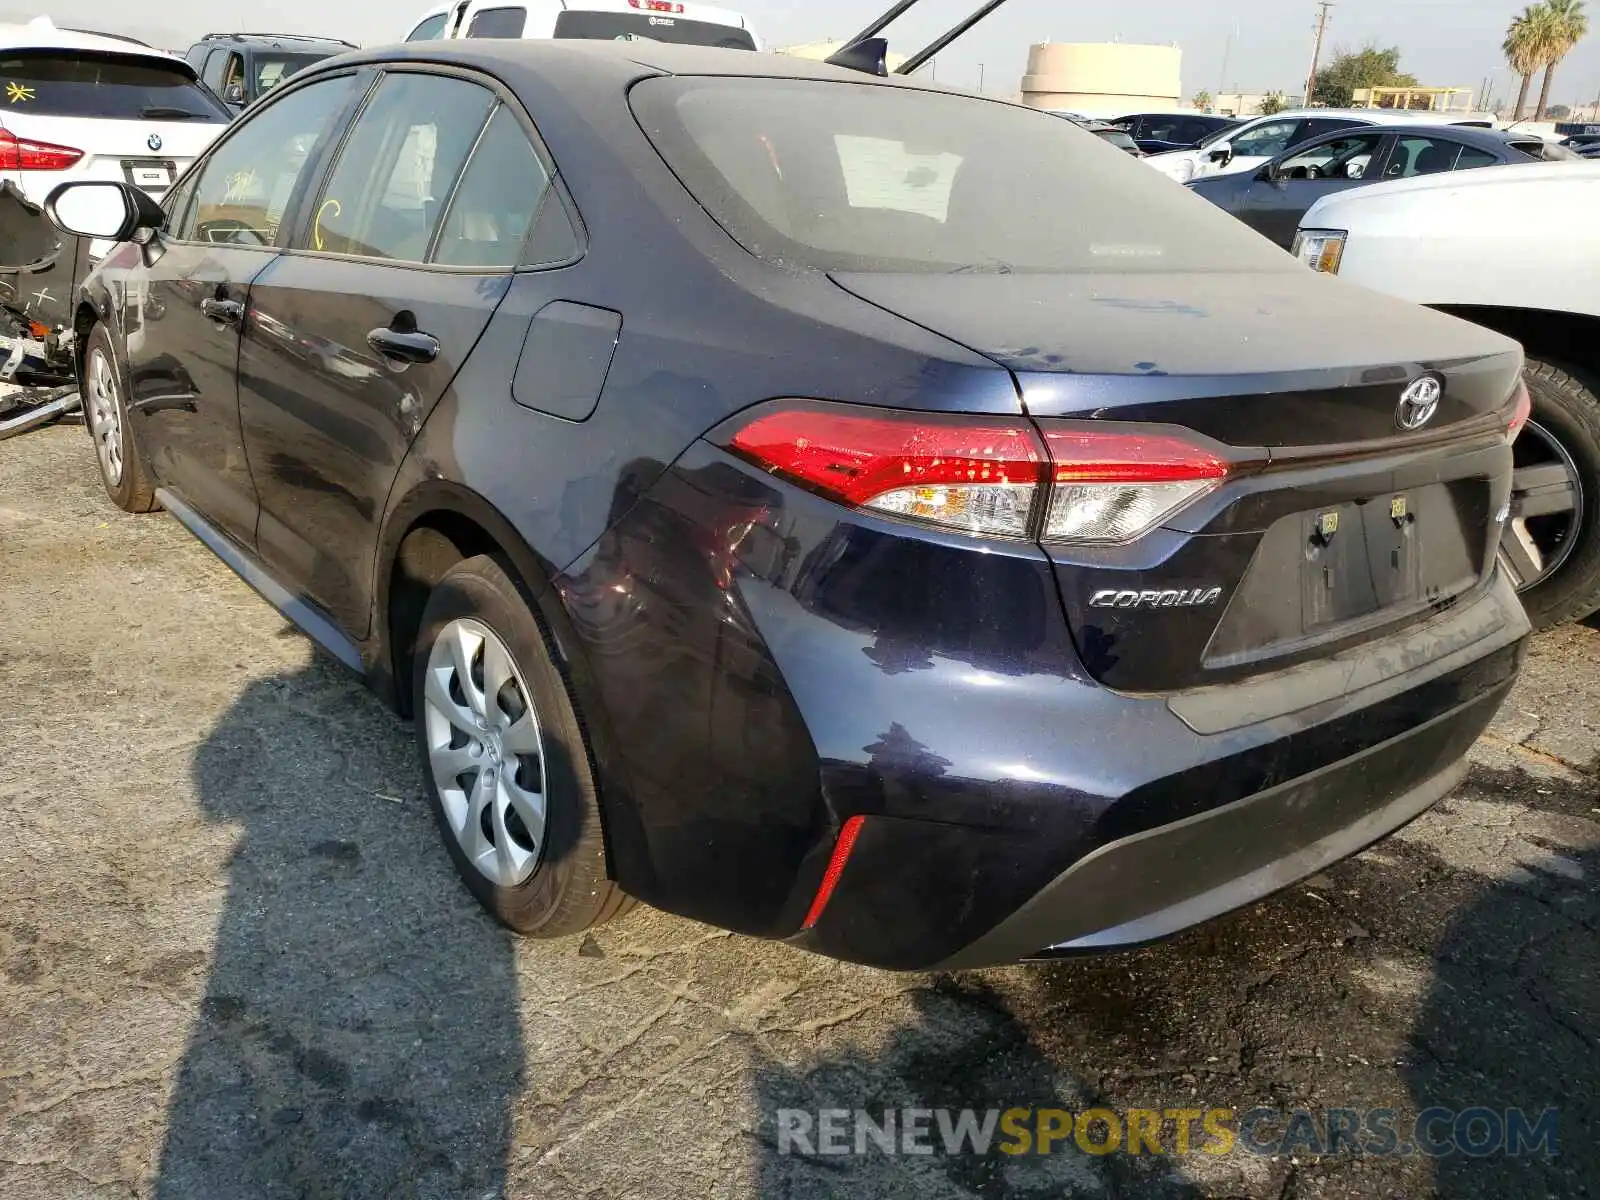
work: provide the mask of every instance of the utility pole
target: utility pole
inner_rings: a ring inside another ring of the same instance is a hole
[[[1329,10],[1333,5],[1332,0],[1318,0],[1319,11],[1315,33],[1310,70],[1306,82],[1304,103],[1308,108],[1312,105],[1315,87],[1315,82],[1325,30],[1329,17]]]
[[[1231,56],[1232,46],[1239,33],[1239,22],[1235,19],[1229,34],[1225,41],[1225,47],[1222,62],[1222,67],[1219,78],[1219,86],[1216,94],[1220,97],[1226,90],[1227,70]]]

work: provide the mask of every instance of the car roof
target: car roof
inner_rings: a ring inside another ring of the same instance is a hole
[[[45,17],[26,24],[0,23],[0,50],[47,49],[83,52],[100,52],[130,57],[151,58],[174,64],[187,65],[181,57],[129,40],[56,27]]]
[[[1463,126],[1433,123],[1382,125],[1382,133],[1398,136],[1443,136],[1462,143],[1488,149],[1502,149],[1512,142],[1539,141],[1536,136],[1469,126]],[[1358,127],[1330,132],[1317,140],[1336,140],[1342,136],[1348,136],[1359,131]]]
[[[230,45],[260,48],[265,47],[288,50],[300,49],[313,50],[326,48],[336,52],[357,48],[355,44],[338,38],[290,34],[252,33],[216,33],[207,35],[193,45]]]
[[[619,86],[643,75],[713,76],[831,81],[868,86],[884,86],[978,98],[975,93],[918,78],[892,74],[882,78],[815,60],[767,52],[654,42],[577,39],[442,39],[371,48],[345,54],[333,61],[339,64],[396,62],[400,63],[427,62],[476,68],[512,81],[508,76],[532,72],[586,75],[598,82],[612,76]],[[988,102],[1009,103],[984,96]]]

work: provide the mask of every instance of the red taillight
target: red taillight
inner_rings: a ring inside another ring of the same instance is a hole
[[[814,927],[821,918],[836,887],[866,819],[859,815],[848,819],[843,825],[827,868],[802,927],[808,930]]]
[[[84,157],[84,152],[78,149],[20,138],[8,130],[0,129],[0,163],[5,169],[16,170],[62,171],[71,168]]]
[[[684,12],[684,6],[680,3],[675,3],[670,0],[628,0],[631,7],[638,10],[656,12],[680,14]]]
[[[1020,418],[962,417],[798,403],[758,417],[732,436],[730,448],[760,465],[841,502],[889,514],[976,533],[1017,537],[1026,536],[1033,503],[1045,476],[1045,453],[1032,426]]]
[[[1531,397],[1525,383],[1519,382],[1514,402],[1513,413],[1508,425],[1508,439],[1514,443],[1531,416]]]
[[[1008,537],[1041,536],[1048,541],[1123,542],[1134,539],[1219,484],[1230,473],[1229,461],[1178,434],[1103,423],[1049,423],[1042,438],[1027,419],[995,416],[955,416],[797,401],[768,406],[728,439],[728,448],[766,469],[845,504],[928,524],[984,535]],[[1043,514],[1042,530],[1033,522]]]

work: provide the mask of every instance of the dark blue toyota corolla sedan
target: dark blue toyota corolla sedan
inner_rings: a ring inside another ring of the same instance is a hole
[[[1258,899],[1380,839],[1446,795],[1517,672],[1528,624],[1494,557],[1509,496],[1510,440],[1527,413],[1517,346],[1483,330],[1316,276],[1215,208],[1066,121],[1008,104],[776,57],[638,43],[459,41],[348,55],[308,69],[232,127],[159,206],[120,183],[71,184],[51,200],[63,228],[121,242],[83,291],[75,329],[89,425],[110,497],[130,512],[165,508],[325,648],[412,716],[444,840],[468,888],[508,926],[534,936],[568,935],[618,915],[635,898],[706,922],[887,968],[966,966],[1143,943]]]

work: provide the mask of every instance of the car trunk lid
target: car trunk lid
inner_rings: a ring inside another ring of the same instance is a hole
[[[1462,322],[1298,270],[1268,273],[1087,276],[973,275],[946,276],[836,275],[840,287],[991,357],[1014,373],[1029,416],[1054,443],[1109,422],[1158,444],[1172,438],[1227,466],[1215,484],[1127,541],[1041,538],[1056,568],[1064,608],[1088,670],[1108,685],[1135,691],[1175,691],[1281,668],[1367,640],[1451,604],[1488,578],[1509,492],[1509,422],[1522,358],[1515,344]]]

